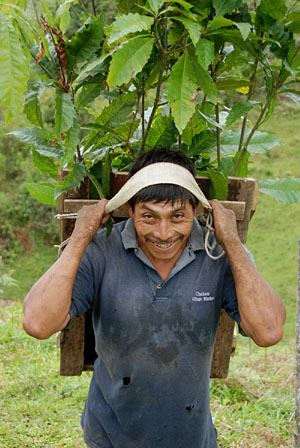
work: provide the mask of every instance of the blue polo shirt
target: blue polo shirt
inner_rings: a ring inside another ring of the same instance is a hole
[[[204,236],[206,231],[195,218],[187,246],[165,282],[138,245],[133,220],[115,224],[108,240],[105,230],[100,230],[88,247],[83,257],[74,283],[70,313],[72,317],[93,307],[93,324],[95,333],[97,358],[88,396],[82,418],[85,442],[92,448],[175,448],[214,448],[218,447],[209,407],[209,382],[211,363],[220,311],[222,306],[239,325],[240,320],[233,278],[226,255],[217,260],[210,259],[204,249]],[[222,250],[217,245],[214,255]]]

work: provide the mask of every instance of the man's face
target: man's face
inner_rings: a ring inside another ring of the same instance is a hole
[[[140,202],[136,204],[133,211],[128,206],[129,216],[134,219],[135,227],[139,244],[146,255],[152,262],[165,260],[167,262],[172,262],[176,263],[184,249],[191,231],[194,217],[196,213],[191,205],[188,201],[178,201],[173,204],[166,202],[154,203],[156,202]]]

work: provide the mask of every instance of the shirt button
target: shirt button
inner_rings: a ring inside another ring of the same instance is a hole
[[[161,289],[162,287],[162,285],[161,284],[157,284],[157,289]]]

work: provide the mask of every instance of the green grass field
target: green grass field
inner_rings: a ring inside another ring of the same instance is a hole
[[[300,204],[290,205],[279,203],[267,196],[260,194],[256,212],[250,224],[247,246],[253,254],[258,268],[262,275],[280,294],[286,303],[288,314],[284,338],[277,346],[265,349],[259,348],[245,338],[238,337],[236,354],[231,361],[229,377],[225,380],[211,382],[212,397],[211,404],[214,421],[219,433],[220,448],[290,448],[294,445],[293,438],[294,425],[295,347],[294,343],[296,304],[298,239],[300,235]],[[37,341],[25,334],[21,326],[22,314],[21,302],[31,285],[56,259],[56,250],[35,240],[31,249],[12,263],[4,265],[4,271],[11,274],[19,283],[19,287],[7,288],[5,299],[0,297],[0,374],[1,382],[0,435],[0,447],[11,448],[27,447],[54,448],[64,447],[73,448],[84,447],[80,425],[80,417],[89,386],[90,373],[85,373],[80,377],[59,377],[59,353],[54,336],[46,341]],[[250,175],[259,179],[271,177],[291,175],[300,177],[300,158],[299,143],[300,113],[289,104],[281,103],[279,114],[264,126],[286,144],[275,149],[269,154],[254,157]]]

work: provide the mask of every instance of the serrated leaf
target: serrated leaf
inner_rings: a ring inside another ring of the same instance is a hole
[[[20,140],[29,144],[30,145],[34,146],[35,150],[42,155],[50,157],[54,157],[60,159],[62,156],[62,152],[59,146],[53,146],[53,140],[48,132],[42,129],[35,127],[32,128],[24,128],[13,131],[7,134],[15,135]]]
[[[106,132],[109,132],[113,129],[117,127],[120,123],[125,122],[128,117],[137,98],[136,92],[129,92],[129,93],[121,95],[110,103],[108,106],[106,106],[97,118],[95,124],[98,125],[98,129],[91,133],[86,140],[84,148],[85,150],[87,149],[96,142],[103,138]]]
[[[34,166],[40,170],[42,174],[47,174],[54,178],[56,181],[58,170],[58,166],[51,157],[44,156],[39,153],[33,148],[32,147],[32,152],[33,162]]]
[[[107,84],[110,86],[120,86],[129,82],[136,74],[140,72],[148,60],[150,56],[153,46],[155,40],[151,37],[142,37],[144,36],[131,39],[124,44],[123,44],[121,48],[113,54],[109,72],[107,79]]]
[[[103,167],[102,186],[103,191],[105,198],[109,198],[110,196],[110,188],[111,168],[111,158],[109,152],[106,157],[105,162]]]
[[[228,181],[227,176],[223,174],[224,173],[211,169],[212,168],[207,168],[206,172],[211,181],[210,189],[209,194],[209,199],[227,200],[226,199],[228,191]]]
[[[192,143],[189,148],[187,152],[187,156],[197,155],[205,153],[211,153],[215,150],[216,142],[216,133],[215,131],[207,130],[195,135],[192,140]]]
[[[108,41],[109,46],[113,42],[128,34],[138,32],[138,31],[149,30],[154,21],[153,17],[142,15],[137,13],[133,14],[134,13],[129,13],[129,14],[116,17],[116,18],[112,25],[112,29]]]
[[[184,130],[182,134],[182,140],[185,144],[189,146],[192,144],[192,140],[194,136],[205,130],[207,127],[205,119],[200,115],[196,105],[196,110]]]
[[[57,201],[54,198],[55,185],[48,183],[25,183],[26,188],[30,194],[32,196],[37,200],[42,203],[49,205],[57,205]]]
[[[201,38],[198,42],[195,47],[197,57],[200,64],[205,70],[207,70],[209,65],[213,62],[215,57],[214,52],[214,43],[211,41],[207,39],[203,38]]]
[[[146,4],[150,9],[152,11],[157,15],[157,14],[159,10],[163,5],[164,4],[164,0],[147,0],[147,2]]]
[[[65,33],[70,23],[71,18],[69,10],[72,3],[78,3],[78,0],[66,0],[65,2],[60,5],[56,12],[55,17],[55,21],[59,29],[64,33]]]
[[[84,179],[84,178],[86,174],[86,170],[84,166],[80,162],[76,161],[72,168],[72,171],[65,177],[63,182],[59,183],[57,187],[55,188],[54,199],[56,200],[62,193],[71,189],[73,189],[77,188]]]
[[[196,104],[197,85],[195,81],[195,77],[193,61],[188,52],[185,52],[177,62],[172,67],[167,86],[167,92],[171,109],[172,115],[174,117],[175,125],[181,134],[194,112]]]
[[[104,31],[104,26],[103,15],[101,14],[98,18],[90,17],[85,23],[75,34],[72,38],[67,44],[66,50],[68,55],[68,64],[71,57],[73,59],[72,66],[76,65],[83,62],[89,61],[100,47],[103,39]]]
[[[56,91],[56,106],[55,111],[56,131],[56,135],[59,140],[61,138],[61,134],[65,134],[73,125],[74,119],[77,120],[77,115],[73,104],[72,99],[68,93],[62,92],[60,89]]]
[[[199,40],[201,32],[201,28],[200,28],[199,24],[189,19],[182,17],[174,17],[175,20],[181,22],[184,26],[188,32],[194,45],[196,45]]]
[[[246,116],[250,110],[254,107],[254,103],[249,101],[244,101],[246,102],[242,102],[238,103],[232,107],[227,116],[226,121],[226,127],[227,127],[231,125],[237,120],[242,117]]]
[[[249,23],[239,22],[235,22],[235,24],[238,28],[242,36],[243,40],[246,40],[248,37],[251,30],[251,24]]]
[[[279,201],[291,204],[293,203],[300,202],[300,178],[289,177],[280,179],[279,178],[271,179],[264,180],[259,182],[259,186],[260,192],[267,194],[271,196],[275,199]]]
[[[72,127],[67,131],[66,136],[64,143],[64,154],[63,158],[61,162],[61,166],[63,166],[68,163],[71,158],[73,158],[74,155],[77,151],[77,145],[78,147],[80,141],[79,137],[80,133],[80,127],[78,123],[78,118],[74,119]]]
[[[261,154],[267,152],[276,146],[282,144],[282,142],[272,135],[258,131],[256,131],[253,136],[247,149],[252,155],[257,154]],[[221,149],[222,153],[227,154],[232,154],[237,152],[238,150],[240,138],[240,130],[234,131],[231,130],[226,132],[221,135]],[[246,141],[252,129],[246,129],[245,133],[244,142]]]
[[[209,99],[215,104],[217,103],[217,88],[209,74],[209,72],[202,67],[199,63],[197,58],[195,57],[193,58],[194,70],[194,74],[195,72],[194,79],[195,79],[197,83],[199,88],[201,88]]]
[[[216,17],[221,16],[225,16],[223,15],[229,14],[236,8],[237,8],[241,5],[242,1],[243,0],[213,0],[213,6],[215,10]]]
[[[94,84],[88,84],[82,87],[82,89],[78,92],[76,92],[75,99],[75,105],[77,110],[79,110],[85,107],[90,104],[93,100],[99,96],[101,91],[105,88],[104,84],[98,82]]]
[[[155,117],[146,140],[146,147],[151,148],[166,147],[170,147],[176,140],[177,135],[177,131],[172,117],[168,116],[163,116],[160,109],[156,113]]]
[[[286,12],[287,8],[285,0],[276,0],[275,4],[274,1],[270,0],[262,0],[260,5],[259,8],[260,12],[271,17],[276,20],[281,20],[284,16]]]
[[[239,77],[229,76],[225,78],[218,78],[216,81],[216,85],[218,90],[231,90],[238,89],[238,88],[250,86],[252,84],[251,81],[245,78]]]
[[[18,37],[13,26],[7,17],[0,11],[1,25],[0,56],[0,64],[1,68],[0,73],[0,101],[3,106],[7,108],[6,115],[6,119],[8,120],[14,116],[20,109],[27,86],[27,82],[29,77],[28,65]]]
[[[143,6],[146,2],[146,0],[116,0],[116,1],[118,5],[118,10],[119,14],[126,14],[134,12],[140,12],[140,10],[139,5]]]
[[[234,25],[234,22],[231,20],[227,19],[223,17],[216,17],[208,24],[207,31],[211,31],[216,30],[221,28],[230,26]]]
[[[118,49],[114,49],[111,53],[106,54],[94,60],[85,66],[81,69],[80,73],[74,81],[73,84],[73,88],[75,88],[79,85],[80,85],[82,81],[93,73],[93,71],[98,70],[98,66],[102,64],[111,54],[117,50]]]
[[[176,3],[182,6],[185,10],[189,11],[192,7],[193,5],[183,0],[164,0],[165,3]]]
[[[32,124],[43,127],[43,124],[41,111],[39,103],[39,99],[40,95],[44,89],[44,86],[40,85],[35,86],[37,87],[29,91],[25,99],[24,106],[24,112],[26,115],[28,119]]]
[[[233,159],[234,166],[235,166],[240,156],[242,155],[242,158],[235,173],[235,176],[238,177],[247,177],[248,175],[248,162],[250,155],[250,154],[247,150],[242,153],[242,151],[237,152]]]

